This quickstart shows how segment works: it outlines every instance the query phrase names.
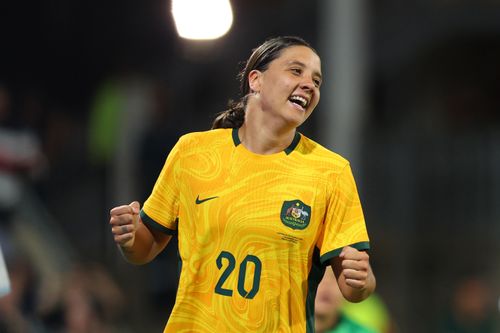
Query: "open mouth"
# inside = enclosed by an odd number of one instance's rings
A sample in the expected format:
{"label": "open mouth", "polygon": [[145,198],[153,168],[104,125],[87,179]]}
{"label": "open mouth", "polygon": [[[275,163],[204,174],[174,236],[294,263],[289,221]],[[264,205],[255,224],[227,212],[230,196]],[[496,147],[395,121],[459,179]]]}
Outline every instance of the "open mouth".
{"label": "open mouth", "polygon": [[304,109],[306,108],[308,104],[308,100],[305,98],[301,96],[295,95],[293,95],[289,97],[289,101],[299,106]]}

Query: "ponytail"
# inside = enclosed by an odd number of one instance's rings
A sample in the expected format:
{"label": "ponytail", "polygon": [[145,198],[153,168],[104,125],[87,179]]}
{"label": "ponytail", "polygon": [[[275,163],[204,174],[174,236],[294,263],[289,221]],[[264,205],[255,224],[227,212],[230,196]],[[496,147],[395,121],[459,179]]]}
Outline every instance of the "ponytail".
{"label": "ponytail", "polygon": [[245,103],[244,99],[238,102],[230,101],[228,102],[229,109],[219,113],[213,122],[211,129],[224,128],[238,128],[242,126],[244,122],[245,114]]}

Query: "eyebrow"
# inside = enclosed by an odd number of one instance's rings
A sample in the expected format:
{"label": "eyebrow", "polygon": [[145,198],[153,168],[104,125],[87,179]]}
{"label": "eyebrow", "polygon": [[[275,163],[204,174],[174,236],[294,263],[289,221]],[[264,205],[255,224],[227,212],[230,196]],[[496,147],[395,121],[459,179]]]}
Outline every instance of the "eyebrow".
{"label": "eyebrow", "polygon": [[[306,67],[306,65],[302,62],[297,60],[293,60],[289,62],[288,61],[287,65],[298,65],[302,67]],[[313,74],[318,76],[321,81],[322,79],[322,74],[320,72],[316,71]]]}

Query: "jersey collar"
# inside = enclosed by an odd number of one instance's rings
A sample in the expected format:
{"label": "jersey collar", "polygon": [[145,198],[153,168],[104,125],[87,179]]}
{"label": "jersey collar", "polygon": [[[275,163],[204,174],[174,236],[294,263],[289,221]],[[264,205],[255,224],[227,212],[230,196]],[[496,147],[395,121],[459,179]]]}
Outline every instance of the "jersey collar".
{"label": "jersey collar", "polygon": [[[288,156],[297,146],[300,141],[301,137],[300,133],[296,130],[294,138],[291,143],[284,151]],[[236,148],[240,143],[241,145],[241,142],[238,135],[238,128],[233,128],[232,133],[233,142]]]}

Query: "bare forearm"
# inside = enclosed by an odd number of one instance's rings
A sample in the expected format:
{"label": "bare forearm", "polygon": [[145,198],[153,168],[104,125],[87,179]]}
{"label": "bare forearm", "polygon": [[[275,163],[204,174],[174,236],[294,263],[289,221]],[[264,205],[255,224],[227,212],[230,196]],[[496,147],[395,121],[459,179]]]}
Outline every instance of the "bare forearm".
{"label": "bare forearm", "polygon": [[139,222],[137,230],[135,234],[135,239],[133,245],[129,247],[119,246],[119,248],[122,254],[127,261],[133,264],[140,265],[147,263],[154,259],[159,252],[163,249],[167,241],[160,241],[158,244],[158,241],[147,227],[141,222]]}

